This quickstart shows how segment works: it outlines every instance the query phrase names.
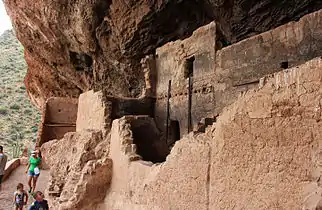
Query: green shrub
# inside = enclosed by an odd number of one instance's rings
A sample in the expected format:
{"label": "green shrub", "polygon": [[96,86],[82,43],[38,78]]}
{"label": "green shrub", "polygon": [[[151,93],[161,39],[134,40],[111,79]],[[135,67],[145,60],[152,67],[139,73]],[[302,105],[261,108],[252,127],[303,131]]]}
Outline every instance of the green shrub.
{"label": "green shrub", "polygon": [[8,113],[8,112],[7,108],[3,107],[0,107],[0,115],[7,115]]}
{"label": "green shrub", "polygon": [[14,104],[10,106],[10,109],[19,110],[20,108],[21,107],[17,104]]}
{"label": "green shrub", "polygon": [[28,115],[32,113],[32,110],[28,109],[25,109],[23,113]]}
{"label": "green shrub", "polygon": [[32,126],[32,132],[35,133],[38,131],[38,126]]}

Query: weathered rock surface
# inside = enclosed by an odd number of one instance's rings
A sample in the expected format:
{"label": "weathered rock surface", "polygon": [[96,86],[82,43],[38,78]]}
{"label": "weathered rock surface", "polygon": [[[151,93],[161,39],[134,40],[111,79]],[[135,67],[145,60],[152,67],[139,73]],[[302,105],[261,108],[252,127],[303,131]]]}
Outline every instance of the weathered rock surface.
{"label": "weathered rock surface", "polygon": [[139,96],[144,89],[144,75],[139,62],[146,54],[150,54],[158,47],[169,41],[183,38],[188,36],[197,28],[215,19],[222,25],[228,39],[233,42],[270,29],[287,22],[298,19],[305,14],[322,8],[322,2],[311,0],[279,1],[265,0],[257,1],[235,0],[193,0],[189,1],[175,0],[170,1],[166,0],[112,1],[95,0],[91,1],[43,0],[26,0],[20,1],[4,0],[8,12],[13,21],[17,36],[26,49],[25,55],[29,68],[25,81],[30,98],[39,107],[43,105],[47,97],[54,96],[65,96],[76,97],[81,93],[93,87],[107,89],[112,95],[127,96]]}
{"label": "weathered rock surface", "polygon": [[51,177],[49,182],[48,193],[54,196],[50,198],[51,202],[51,205],[60,210],[66,209],[92,209],[92,206],[102,201],[103,200],[110,183],[112,175],[112,163],[111,159],[107,158],[106,153],[99,152],[105,150],[107,145],[102,144],[103,140],[101,131],[88,131],[90,130],[66,134],[64,138],[59,140],[54,140],[44,144],[41,149],[44,155],[44,163],[50,167],[50,173]]}

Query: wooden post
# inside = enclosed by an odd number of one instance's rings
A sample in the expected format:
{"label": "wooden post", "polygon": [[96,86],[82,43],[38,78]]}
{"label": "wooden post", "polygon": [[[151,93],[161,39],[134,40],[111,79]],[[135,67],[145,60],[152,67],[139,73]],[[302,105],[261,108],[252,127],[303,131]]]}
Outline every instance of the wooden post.
{"label": "wooden post", "polygon": [[169,80],[168,86],[167,101],[167,109],[166,124],[166,143],[168,146],[168,139],[169,131],[169,127],[170,111],[170,105],[171,89],[171,80]]}
{"label": "wooden post", "polygon": [[188,81],[188,133],[193,129],[191,128],[192,126],[191,112],[192,102],[192,76],[193,75],[189,74]]}

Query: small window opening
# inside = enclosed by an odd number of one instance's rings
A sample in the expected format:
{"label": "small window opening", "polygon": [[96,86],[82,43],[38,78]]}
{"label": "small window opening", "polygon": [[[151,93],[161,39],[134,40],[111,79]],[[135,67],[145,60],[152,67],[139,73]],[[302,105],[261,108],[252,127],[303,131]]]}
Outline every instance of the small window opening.
{"label": "small window opening", "polygon": [[197,132],[205,133],[207,127],[212,125],[212,124],[216,122],[216,118],[204,118],[198,123]]}
{"label": "small window opening", "polygon": [[284,69],[290,68],[289,67],[288,61],[283,61],[285,62],[281,62],[280,67]]}
{"label": "small window opening", "polygon": [[193,76],[193,72],[194,66],[193,68],[194,64],[195,58],[194,56],[186,60],[185,65],[185,69],[184,76],[187,80],[188,77],[192,77]]}

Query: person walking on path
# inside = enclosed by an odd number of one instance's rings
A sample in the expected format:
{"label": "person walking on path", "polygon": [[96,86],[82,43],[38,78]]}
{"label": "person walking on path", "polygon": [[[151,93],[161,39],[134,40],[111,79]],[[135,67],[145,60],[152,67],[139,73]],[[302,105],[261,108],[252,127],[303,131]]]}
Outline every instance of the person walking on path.
{"label": "person walking on path", "polygon": [[15,210],[23,210],[23,208],[26,204],[27,206],[29,195],[28,197],[28,193],[24,190],[24,187],[22,183],[19,183],[17,186],[17,191],[15,191],[14,196],[14,198]]}
{"label": "person walking on path", "polygon": [[6,165],[7,161],[7,157],[3,152],[3,146],[0,146],[0,192],[1,190],[1,186],[4,175]]}
{"label": "person walking on path", "polygon": [[28,184],[29,188],[28,192],[30,193],[35,191],[36,186],[38,178],[40,174],[40,171],[39,166],[41,162],[41,154],[37,151],[33,151],[29,160],[29,162],[27,166],[26,172],[28,175]]}
{"label": "person walking on path", "polygon": [[29,208],[28,210],[49,210],[48,201],[44,199],[44,194],[42,192],[38,191],[35,194],[34,192],[34,197],[35,201],[33,203]]}

